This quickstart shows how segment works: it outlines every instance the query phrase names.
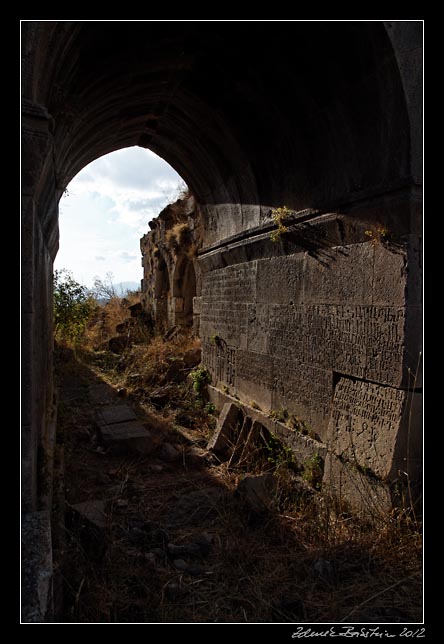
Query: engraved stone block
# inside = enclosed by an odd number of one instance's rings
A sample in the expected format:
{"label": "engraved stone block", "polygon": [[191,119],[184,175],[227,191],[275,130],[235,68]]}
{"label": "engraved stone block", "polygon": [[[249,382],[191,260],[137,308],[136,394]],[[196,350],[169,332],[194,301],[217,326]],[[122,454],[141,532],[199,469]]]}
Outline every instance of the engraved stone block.
{"label": "engraved stone block", "polygon": [[340,377],[336,385],[328,431],[328,443],[332,451],[351,462],[358,464],[361,468],[368,469],[383,480],[397,479],[400,470],[412,476],[417,476],[419,461],[416,447],[420,434],[421,416],[419,412],[419,394],[412,394],[403,390],[384,386],[369,382],[355,380],[345,377]]}

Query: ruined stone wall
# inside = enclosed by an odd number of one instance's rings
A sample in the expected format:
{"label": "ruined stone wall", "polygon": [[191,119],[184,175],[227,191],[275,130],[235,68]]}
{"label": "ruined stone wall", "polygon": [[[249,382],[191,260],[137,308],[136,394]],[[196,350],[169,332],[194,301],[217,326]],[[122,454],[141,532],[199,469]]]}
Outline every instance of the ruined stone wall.
{"label": "ruined stone wall", "polygon": [[[245,233],[220,240],[216,246],[208,245],[208,220],[203,222],[192,199],[169,206],[151,224],[152,231],[141,240],[144,269],[144,305],[152,312],[161,329],[179,322],[175,280],[184,249],[171,247],[171,230],[185,222],[193,233],[188,242],[203,246],[194,262],[199,279],[193,306],[195,328],[202,340],[203,363],[211,373],[214,390],[272,418],[285,419],[290,427],[284,439],[291,444],[291,435],[303,432],[323,455],[324,483],[356,507],[363,507],[363,489],[384,489],[384,508],[392,503],[401,481],[413,483],[421,477],[421,387],[420,370],[421,322],[421,236],[400,221],[415,219],[418,209],[414,194],[407,190],[388,203],[385,198],[370,199],[366,207],[351,207],[349,212],[288,212],[280,234],[271,209],[267,222]],[[166,301],[159,288],[159,275],[168,275]],[[359,482],[349,473],[360,472]]]}
{"label": "ruined stone wall", "polygon": [[420,237],[410,233],[402,234],[397,215],[415,210],[414,200],[405,195],[396,205],[373,204],[369,211],[379,212],[379,218],[362,213],[296,214],[287,221],[287,230],[272,242],[273,232],[261,226],[252,235],[202,250],[198,259],[202,272],[201,321],[200,328],[204,364],[211,370],[213,387],[253,408],[260,407],[266,416],[288,418],[295,434],[302,428],[317,440],[319,453],[326,448],[324,479],[325,487],[341,487],[340,494],[353,505],[363,507],[365,484],[344,473],[344,468],[365,473],[375,485],[385,484],[387,496],[394,496],[394,488],[401,480],[413,482],[421,477],[421,441],[420,344],[421,340]]}
{"label": "ruined stone wall", "polygon": [[202,243],[202,222],[200,213],[193,197],[188,194],[168,206],[150,224],[151,231],[142,237],[140,245],[142,255],[143,277],[141,286],[143,307],[152,316],[157,328],[163,330],[175,325],[190,326],[197,334],[199,327],[199,315],[193,304],[193,300],[201,291],[201,274],[196,260],[198,250]]}

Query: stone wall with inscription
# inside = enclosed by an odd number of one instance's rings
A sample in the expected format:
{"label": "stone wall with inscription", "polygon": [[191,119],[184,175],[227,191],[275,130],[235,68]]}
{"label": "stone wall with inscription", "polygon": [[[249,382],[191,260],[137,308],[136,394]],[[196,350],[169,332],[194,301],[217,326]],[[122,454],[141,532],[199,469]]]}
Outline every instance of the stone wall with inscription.
{"label": "stone wall with inscription", "polygon": [[[259,407],[266,413],[283,411],[301,421],[340,462],[350,462],[379,481],[393,482],[401,470],[413,478],[419,475],[421,464],[420,442],[419,380],[415,380],[419,357],[420,326],[417,322],[421,296],[408,293],[414,270],[409,264],[412,243],[417,251],[417,240],[410,238],[404,243],[390,243],[386,240],[370,238],[364,233],[350,244],[325,244],[322,253],[307,252],[303,244],[280,243],[278,251],[269,244],[267,236],[244,241],[245,255],[255,259],[241,262],[234,246],[201,254],[202,286],[200,332],[203,350],[203,361],[212,374],[213,385],[244,403]],[[317,222],[322,229],[323,219],[320,215]],[[223,252],[223,261],[216,259]]]}

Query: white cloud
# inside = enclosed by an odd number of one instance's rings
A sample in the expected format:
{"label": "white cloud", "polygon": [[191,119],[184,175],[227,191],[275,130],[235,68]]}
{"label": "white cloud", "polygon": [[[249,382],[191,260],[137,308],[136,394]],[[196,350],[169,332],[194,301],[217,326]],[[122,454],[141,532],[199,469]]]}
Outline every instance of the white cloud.
{"label": "white cloud", "polygon": [[139,259],[139,257],[126,251],[120,251],[117,255],[118,258],[125,262],[131,262]]}
{"label": "white cloud", "polygon": [[150,151],[136,147],[121,150],[96,160],[81,171],[68,186],[68,195],[60,200],[60,248],[56,261],[56,268],[69,267],[81,282],[91,285],[96,274],[103,278],[109,270],[114,274],[116,282],[125,281],[139,281],[143,276],[139,240],[149,229],[148,222],[159,214],[162,209],[177,197],[183,182],[180,176],[165,162]]}
{"label": "white cloud", "polygon": [[159,214],[162,209],[176,197],[183,180],[171,167],[149,150],[135,147],[121,150],[96,160],[79,173],[68,186],[68,193],[75,196],[88,195],[95,200],[105,201],[104,205],[113,217],[110,221],[118,222],[135,229],[140,234],[146,232],[148,222]]}

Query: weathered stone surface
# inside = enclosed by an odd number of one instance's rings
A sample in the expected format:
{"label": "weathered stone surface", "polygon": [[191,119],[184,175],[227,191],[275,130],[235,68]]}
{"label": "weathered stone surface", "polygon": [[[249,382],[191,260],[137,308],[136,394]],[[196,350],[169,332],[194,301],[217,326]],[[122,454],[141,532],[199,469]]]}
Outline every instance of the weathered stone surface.
{"label": "weathered stone surface", "polygon": [[417,407],[420,403],[420,394],[410,394],[403,390],[383,386],[368,382],[341,377],[335,387],[329,426],[329,448],[338,455],[371,471],[382,479],[396,479],[399,470],[406,471],[412,476],[418,475],[418,457],[417,446],[420,441],[420,415]]}
{"label": "weathered stone surface", "polygon": [[97,418],[99,425],[109,425],[129,421],[136,420],[136,415],[132,408],[127,405],[118,405],[114,406],[109,406],[99,410],[97,413]]}
{"label": "weathered stone surface", "polygon": [[340,509],[342,504],[346,510],[350,509],[355,512],[377,519],[385,519],[392,508],[392,498],[389,485],[371,478],[351,464],[342,462],[332,454],[328,453],[325,460],[322,488],[323,492],[331,493],[339,503]]}
{"label": "weathered stone surface", "polygon": [[215,431],[208,443],[207,448],[219,454],[224,454],[232,447],[241,417],[239,408],[235,405],[231,403],[226,403],[223,408],[218,418],[217,426]]}
{"label": "weathered stone surface", "polygon": [[33,622],[43,622],[52,617],[52,582],[53,576],[51,530],[49,513],[45,511],[25,513],[22,518],[22,580],[21,584],[22,602],[22,621],[26,623]]}
{"label": "weathered stone surface", "polygon": [[194,348],[196,349],[191,349],[186,352],[183,356],[183,361],[187,368],[192,368],[198,366],[201,361],[201,348]]}
{"label": "weathered stone surface", "polygon": [[105,443],[115,448],[128,450],[143,454],[148,454],[154,449],[152,437],[151,433],[138,421],[129,421],[100,426],[100,433]]}
{"label": "weathered stone surface", "polygon": [[239,484],[236,490],[236,494],[244,501],[246,502],[250,509],[257,513],[262,513],[269,509],[273,501],[275,486],[275,479],[271,473],[266,473],[255,476],[246,476]]}

